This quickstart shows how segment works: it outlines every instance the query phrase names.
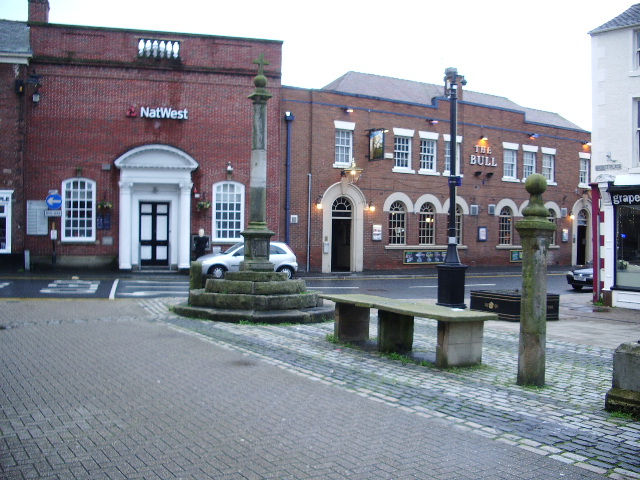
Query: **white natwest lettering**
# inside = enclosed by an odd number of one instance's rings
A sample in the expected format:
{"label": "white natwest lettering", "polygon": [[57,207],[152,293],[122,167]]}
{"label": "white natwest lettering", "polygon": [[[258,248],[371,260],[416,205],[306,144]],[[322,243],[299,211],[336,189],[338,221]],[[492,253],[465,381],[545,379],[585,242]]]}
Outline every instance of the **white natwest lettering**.
{"label": "white natwest lettering", "polygon": [[140,118],[164,118],[169,119],[184,120],[188,119],[188,109],[176,110],[170,107],[161,107],[153,108],[141,106],[140,109]]}

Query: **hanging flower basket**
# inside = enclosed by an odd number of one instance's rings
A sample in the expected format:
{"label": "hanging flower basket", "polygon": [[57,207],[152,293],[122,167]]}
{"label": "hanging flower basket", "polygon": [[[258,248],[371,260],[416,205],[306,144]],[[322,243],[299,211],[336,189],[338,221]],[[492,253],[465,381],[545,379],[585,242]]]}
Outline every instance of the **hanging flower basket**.
{"label": "hanging flower basket", "polygon": [[211,208],[211,202],[205,201],[201,201],[197,203],[197,209],[198,211],[202,211],[207,210]]}
{"label": "hanging flower basket", "polygon": [[113,206],[113,204],[111,202],[107,201],[102,201],[98,203],[97,208],[100,210],[110,210]]}

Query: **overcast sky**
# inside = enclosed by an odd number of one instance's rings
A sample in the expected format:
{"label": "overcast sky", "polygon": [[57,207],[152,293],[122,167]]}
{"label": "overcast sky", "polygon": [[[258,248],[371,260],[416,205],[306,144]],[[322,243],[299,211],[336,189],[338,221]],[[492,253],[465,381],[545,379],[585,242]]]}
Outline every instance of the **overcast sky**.
{"label": "overcast sky", "polygon": [[[628,0],[421,0],[382,1],[378,0],[326,0],[322,2],[307,2],[299,0],[106,0],[99,2],[84,0],[50,0],[50,23],[139,29],[280,40],[284,41],[282,80],[283,85],[319,89],[350,70],[442,85],[445,67],[456,67],[468,82],[466,89],[506,97],[522,106],[555,112],[587,130],[591,130],[591,39],[588,32],[628,9],[635,2]],[[27,0],[3,0],[0,4],[0,19],[27,20]]]}

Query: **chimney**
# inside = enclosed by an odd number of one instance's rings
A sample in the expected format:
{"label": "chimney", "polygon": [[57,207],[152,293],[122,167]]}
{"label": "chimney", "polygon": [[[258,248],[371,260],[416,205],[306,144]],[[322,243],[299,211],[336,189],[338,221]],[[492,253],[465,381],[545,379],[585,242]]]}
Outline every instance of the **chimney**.
{"label": "chimney", "polygon": [[48,0],[28,0],[28,21],[32,23],[48,23],[49,13],[50,8]]}

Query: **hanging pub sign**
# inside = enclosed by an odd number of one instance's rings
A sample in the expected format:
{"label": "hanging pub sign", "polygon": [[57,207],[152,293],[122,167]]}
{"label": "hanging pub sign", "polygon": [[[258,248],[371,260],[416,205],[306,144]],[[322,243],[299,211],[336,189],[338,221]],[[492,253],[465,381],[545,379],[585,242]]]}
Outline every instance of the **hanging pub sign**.
{"label": "hanging pub sign", "polygon": [[380,160],[384,158],[384,151],[385,129],[370,129],[369,132],[369,139],[370,147],[369,160]]}

